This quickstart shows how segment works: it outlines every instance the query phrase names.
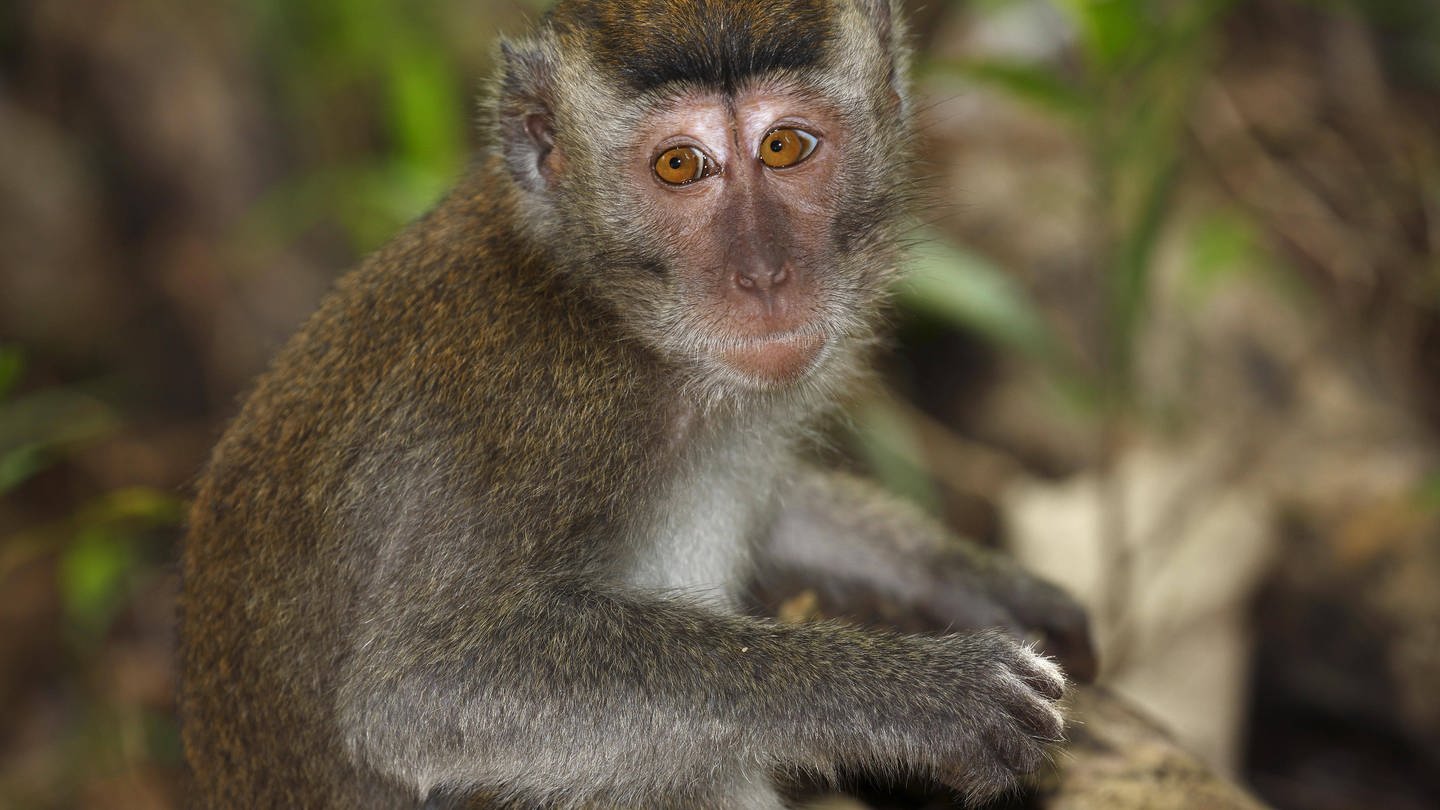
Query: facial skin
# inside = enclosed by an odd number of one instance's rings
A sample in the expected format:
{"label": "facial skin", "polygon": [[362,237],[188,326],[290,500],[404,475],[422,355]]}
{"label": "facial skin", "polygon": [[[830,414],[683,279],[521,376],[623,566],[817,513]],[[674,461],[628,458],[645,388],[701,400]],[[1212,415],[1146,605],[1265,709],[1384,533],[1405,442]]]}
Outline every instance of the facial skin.
{"label": "facial skin", "polygon": [[[830,251],[828,204],[846,149],[845,128],[825,104],[801,92],[773,84],[747,87],[730,96],[719,93],[686,93],[642,121],[627,151],[628,182],[638,191],[649,226],[675,273],[676,294],[699,304],[695,317],[707,336],[700,350],[702,363],[721,366],[744,384],[762,388],[783,385],[804,377],[823,363],[828,343],[823,296],[815,264]],[[696,149],[706,163],[703,177],[679,184],[665,181],[656,167],[657,160],[676,149]],[[773,167],[762,160],[762,150],[770,148],[771,132],[788,130],[801,132],[796,147],[810,152],[786,167]]]}

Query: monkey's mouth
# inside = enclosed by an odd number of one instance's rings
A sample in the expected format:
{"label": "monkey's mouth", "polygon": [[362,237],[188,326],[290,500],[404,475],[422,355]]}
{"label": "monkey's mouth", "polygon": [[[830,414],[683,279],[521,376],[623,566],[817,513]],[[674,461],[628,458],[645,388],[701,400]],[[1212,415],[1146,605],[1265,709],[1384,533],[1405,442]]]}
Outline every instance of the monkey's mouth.
{"label": "monkey's mouth", "polygon": [[745,377],[763,385],[785,384],[801,378],[815,366],[827,342],[824,334],[815,331],[785,333],[735,342],[719,348],[716,355],[722,363]]}

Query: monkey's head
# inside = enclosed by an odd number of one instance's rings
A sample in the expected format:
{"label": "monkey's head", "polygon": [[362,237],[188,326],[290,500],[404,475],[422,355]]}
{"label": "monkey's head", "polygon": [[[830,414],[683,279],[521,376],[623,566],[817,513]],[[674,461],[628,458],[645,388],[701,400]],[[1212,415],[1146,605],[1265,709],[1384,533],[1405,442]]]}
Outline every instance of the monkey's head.
{"label": "monkey's head", "polygon": [[503,64],[494,112],[498,146],[519,193],[528,239],[559,268],[612,304],[629,331],[713,392],[778,389],[835,379],[868,338],[899,257],[894,232],[904,212],[911,156],[903,46],[891,0],[560,0],[531,38],[502,45]]}

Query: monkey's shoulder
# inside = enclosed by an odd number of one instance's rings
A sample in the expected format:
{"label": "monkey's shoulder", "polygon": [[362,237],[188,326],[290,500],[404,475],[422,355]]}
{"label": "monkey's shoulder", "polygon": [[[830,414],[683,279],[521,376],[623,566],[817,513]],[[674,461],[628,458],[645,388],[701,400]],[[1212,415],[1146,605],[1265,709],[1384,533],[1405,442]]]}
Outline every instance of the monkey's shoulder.
{"label": "monkey's shoulder", "polygon": [[517,497],[573,500],[567,493],[633,487],[653,465],[664,426],[658,403],[667,399],[643,351],[621,337],[600,305],[576,290],[534,256],[508,248],[504,212],[459,192],[342,279],[262,378],[218,448],[207,479],[222,479],[209,490],[228,498],[270,495],[278,491],[306,493],[313,514],[351,493],[357,501],[398,489],[432,500],[465,496],[495,503]]}
{"label": "monkey's shoulder", "polygon": [[512,214],[502,200],[485,199],[485,187],[469,181],[344,278],[280,355],[258,387],[258,395],[288,400],[323,399],[351,404],[355,408],[399,406],[405,398],[465,410],[503,412],[507,405],[529,412],[542,400],[608,399],[627,394],[625,382],[643,380],[643,355],[625,344],[600,306],[546,265],[544,258],[518,246]]}

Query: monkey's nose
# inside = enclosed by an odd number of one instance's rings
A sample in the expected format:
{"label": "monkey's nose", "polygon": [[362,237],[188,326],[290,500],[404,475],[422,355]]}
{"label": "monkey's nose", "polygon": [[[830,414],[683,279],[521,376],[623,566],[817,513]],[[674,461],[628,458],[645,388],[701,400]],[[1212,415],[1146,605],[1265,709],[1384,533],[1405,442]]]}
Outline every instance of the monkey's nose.
{"label": "monkey's nose", "polygon": [[734,283],[742,289],[763,293],[782,285],[789,279],[790,274],[787,264],[780,264],[775,266],[763,265],[755,265],[745,266],[735,272]]}

